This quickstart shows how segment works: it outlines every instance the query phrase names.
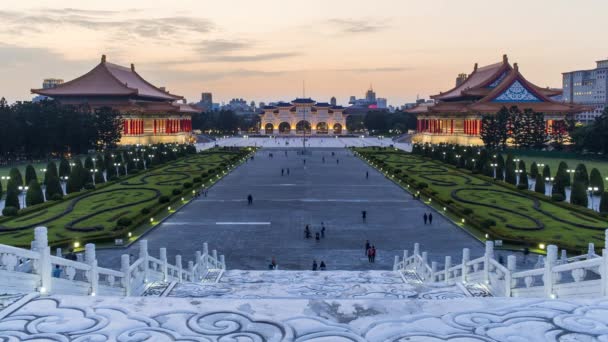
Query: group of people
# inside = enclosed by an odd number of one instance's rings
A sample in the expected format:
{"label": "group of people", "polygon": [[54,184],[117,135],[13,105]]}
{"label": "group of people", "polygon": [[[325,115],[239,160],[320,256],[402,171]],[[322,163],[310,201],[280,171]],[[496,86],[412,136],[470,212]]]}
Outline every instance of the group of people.
{"label": "group of people", "polygon": [[283,167],[281,170],[281,176],[284,176],[286,173],[288,177],[290,174],[290,169],[288,168],[284,169]]}
{"label": "group of people", "polygon": [[326,265],[323,260],[318,265],[316,260],[313,260],[312,269],[312,271],[316,271],[319,270],[323,271],[326,270]]}
{"label": "group of people", "polygon": [[[316,232],[315,235],[315,240],[320,243],[320,239],[325,237],[325,234],[326,228],[323,222],[321,222],[321,230]],[[310,229],[310,226],[307,224],[305,227],[305,232],[304,230],[305,236],[305,238],[308,239],[312,238],[312,233]]]}
{"label": "group of people", "polygon": [[375,263],[376,252],[376,248],[375,245],[372,245],[369,240],[366,240],[365,249],[365,254],[368,258],[368,262],[371,263]]}
{"label": "group of people", "polygon": [[432,224],[433,218],[432,212],[427,215],[427,213],[424,213],[423,218],[424,224],[426,225],[428,221],[428,224]]}

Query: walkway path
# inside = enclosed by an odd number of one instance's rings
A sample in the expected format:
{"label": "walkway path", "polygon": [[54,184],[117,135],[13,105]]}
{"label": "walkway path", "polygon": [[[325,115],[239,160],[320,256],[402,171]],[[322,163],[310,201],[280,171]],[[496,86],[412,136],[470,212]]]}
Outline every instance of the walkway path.
{"label": "walkway path", "polygon": [[[459,260],[462,248],[469,247],[473,258],[482,255],[482,247],[480,243],[436,213],[432,225],[422,224],[422,215],[430,209],[344,149],[311,149],[311,155],[304,157],[297,155],[295,149],[288,150],[288,157],[279,149],[263,149],[258,152],[254,160],[242,165],[210,189],[208,196],[198,198],[147,235],[151,255],[157,256],[159,247],[167,247],[170,260],[178,253],[189,261],[205,242],[225,255],[228,269],[266,269],[273,255],[282,270],[301,270],[310,269],[313,259],[326,261],[328,270],[342,270],[391,269],[395,255],[401,255],[404,248],[412,250],[414,242],[421,242],[421,250],[428,250],[430,260],[443,261],[444,255],[452,255],[453,260]],[[125,254],[125,250],[98,250],[99,265],[119,267],[120,254]],[[304,226],[310,224],[313,234],[320,230],[322,221],[326,227],[326,237],[319,242],[304,238]],[[364,243],[368,239],[377,246],[378,254],[375,264],[369,264],[364,254]],[[253,205],[247,206],[247,194],[253,195]],[[361,210],[367,210],[367,222],[362,222]],[[290,175],[281,176],[281,168],[290,170]],[[137,246],[133,246],[127,253],[137,254]],[[364,178],[369,171],[369,179]]]}

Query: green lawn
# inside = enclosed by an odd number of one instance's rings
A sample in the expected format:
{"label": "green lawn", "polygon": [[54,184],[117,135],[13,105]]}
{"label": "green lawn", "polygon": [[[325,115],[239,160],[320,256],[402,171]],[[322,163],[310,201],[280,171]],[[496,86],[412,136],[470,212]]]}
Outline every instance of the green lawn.
{"label": "green lawn", "polygon": [[[440,162],[427,160],[419,156],[391,150],[374,150],[370,148],[355,149],[363,156],[390,173],[395,175],[395,179],[405,186],[409,183],[412,190],[420,188],[423,193],[431,196],[447,207],[457,221],[464,220],[476,223],[474,229],[484,235],[489,234],[491,239],[497,239],[534,245],[541,243],[558,245],[562,248],[579,251],[586,250],[587,242],[594,242],[597,247],[603,246],[604,231],[608,226],[607,221],[573,211],[559,206],[549,201],[541,200],[527,193],[498,185],[494,182],[448,166]],[[421,182],[426,183],[428,188],[419,187]],[[491,221],[496,224],[487,224]]]}
{"label": "green lawn", "polygon": [[[223,176],[226,167],[238,163],[244,156],[245,150],[230,151],[216,150],[205,152],[178,160],[169,162],[165,165],[146,172],[142,172],[134,176],[124,178],[111,185],[56,204],[0,223],[0,243],[12,245],[27,246],[33,238],[33,227],[43,225],[49,228],[49,243],[55,243],[77,241],[81,242],[115,234],[118,220],[123,217],[130,218],[134,221],[148,220],[150,216],[172,204],[160,204],[158,200],[163,194],[180,203],[181,197],[190,198],[194,188],[184,188],[184,183],[194,183],[194,177],[201,177],[203,184],[209,185],[218,179],[218,175]],[[140,212],[147,207],[151,213],[146,215]],[[180,189],[182,194],[173,194],[173,189]],[[195,189],[200,189],[202,183],[197,183]]]}

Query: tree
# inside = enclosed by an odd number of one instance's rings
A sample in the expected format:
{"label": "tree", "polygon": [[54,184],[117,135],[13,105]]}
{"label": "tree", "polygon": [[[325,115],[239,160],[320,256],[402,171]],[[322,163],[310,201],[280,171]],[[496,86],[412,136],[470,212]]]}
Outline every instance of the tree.
{"label": "tree", "polygon": [[76,192],[81,191],[84,186],[85,182],[85,176],[83,166],[78,160],[72,168],[71,174],[66,184],[66,191],[68,194]]}
{"label": "tree", "polygon": [[559,163],[557,172],[555,178],[557,179],[561,177],[561,181],[562,183],[565,187],[569,187],[571,184],[570,174],[567,172],[568,168],[568,167],[567,163],[563,162],[563,161]]}
{"label": "tree", "polygon": [[506,182],[513,185],[517,185],[517,181],[515,169],[515,164],[513,160],[513,156],[509,153],[505,162],[505,182]]}
{"label": "tree", "polygon": [[543,147],[546,141],[546,134],[544,116],[542,113],[537,113],[530,109],[526,109],[522,112],[516,107],[511,107],[510,112],[513,125],[513,130],[512,135],[514,143],[521,148],[536,148],[538,149]]}
{"label": "tree", "polygon": [[64,158],[63,157],[60,161],[59,168],[59,177],[69,177],[71,173],[71,168],[68,160]]}
{"label": "tree", "polygon": [[7,189],[5,201],[5,207],[14,207],[18,209],[20,209],[19,195],[18,183],[19,182],[10,178],[7,184]]}
{"label": "tree", "polygon": [[589,186],[589,178],[585,164],[579,163],[576,168],[575,171],[573,178],[573,182],[578,182],[576,181],[582,182],[586,190]]}
{"label": "tree", "polygon": [[545,182],[544,178],[538,177],[537,177],[535,181],[535,185],[534,190],[536,192],[544,195],[546,191]]}
{"label": "tree", "polygon": [[388,122],[387,113],[383,111],[370,111],[365,115],[364,122],[365,128],[371,132],[369,133],[382,133],[388,131],[389,125],[388,127]]}
{"label": "tree", "polygon": [[500,132],[501,130],[500,124],[497,115],[483,115],[481,123],[481,129],[480,136],[486,148],[493,150],[500,146],[501,142]]}
{"label": "tree", "polygon": [[11,181],[13,181],[17,187],[19,186],[23,186],[24,184],[22,175],[18,168],[12,168],[9,172],[9,176]]}
{"label": "tree", "polygon": [[543,171],[542,176],[544,180],[551,177],[551,175],[550,168],[548,164],[546,164],[543,169]]}
{"label": "tree", "polygon": [[566,195],[565,191],[565,187],[564,183],[565,181],[564,174],[566,174],[567,176],[566,170],[557,168],[559,169],[558,170],[552,186],[552,195],[558,194],[562,196],[564,200]]}
{"label": "tree", "polygon": [[0,182],[0,200],[2,197],[3,193],[3,189],[2,182]]}
{"label": "tree", "polygon": [[597,187],[599,189],[596,191],[594,191],[594,195],[601,195],[604,191],[604,186],[603,179],[598,169],[594,167],[591,171],[589,179],[589,186],[593,187]]}
{"label": "tree", "polygon": [[28,207],[34,205],[39,204],[44,202],[44,199],[41,187],[38,181],[36,180],[31,180],[28,184],[28,189],[26,195],[26,204]]}
{"label": "tree", "polygon": [[106,176],[109,181],[112,177],[117,176],[116,173],[116,169],[114,165],[115,161],[110,152],[106,152],[103,159],[104,161],[104,168],[106,171]]}
{"label": "tree", "polygon": [[25,184],[29,184],[32,180],[38,181],[36,172],[34,168],[31,164],[29,164],[26,166],[25,173]]}
{"label": "tree", "polygon": [[604,215],[608,214],[608,192],[603,192],[601,196],[601,199],[599,209],[600,213],[604,214]]}
{"label": "tree", "polygon": [[586,150],[592,152],[596,152],[604,154],[608,153],[608,107],[606,107],[600,116],[596,118],[594,122],[588,125],[574,128],[571,129],[570,133],[571,139],[574,144],[576,149],[580,151]]}
{"label": "tree", "polygon": [[570,199],[570,203],[572,204],[581,206],[586,207],[588,206],[588,197],[585,184],[581,181],[574,181],[572,185]]}
{"label": "tree", "polygon": [[528,189],[528,184],[529,186],[528,180],[528,176],[527,174],[525,162],[522,160],[519,161],[519,166],[518,166],[520,171],[519,175],[519,182],[518,187]]}
{"label": "tree", "polygon": [[57,197],[62,197],[63,195],[63,191],[60,182],[59,178],[55,175],[49,175],[48,179],[47,177],[47,182],[45,191],[46,199],[50,200]]}
{"label": "tree", "polygon": [[501,148],[506,148],[508,139],[509,139],[512,128],[512,119],[510,111],[504,106],[496,113],[497,126],[498,130],[497,131],[497,139]]}
{"label": "tree", "polygon": [[496,169],[496,179],[503,181],[504,179],[505,167],[505,163],[503,158],[501,154],[498,154],[496,161],[497,166]]}
{"label": "tree", "polygon": [[98,149],[105,148],[114,148],[120,140],[122,136],[123,123],[120,112],[109,107],[101,107],[96,109],[95,109],[93,117],[97,135],[95,141]]}
{"label": "tree", "polygon": [[533,148],[538,149],[542,149],[545,145],[547,141],[547,136],[546,125],[543,113],[534,112],[530,109],[525,109],[524,113],[531,116],[530,139],[530,143]]}
{"label": "tree", "polygon": [[534,179],[538,179],[539,175],[539,170],[536,162],[532,162],[530,172],[530,177],[532,177]]}
{"label": "tree", "polygon": [[91,156],[87,156],[85,159],[84,166],[85,169],[90,170],[95,168],[95,165]]}
{"label": "tree", "polygon": [[554,120],[551,128],[551,132],[549,136],[550,143],[553,148],[557,150],[563,150],[564,144],[570,142],[570,138],[568,134],[568,125],[566,120]]}

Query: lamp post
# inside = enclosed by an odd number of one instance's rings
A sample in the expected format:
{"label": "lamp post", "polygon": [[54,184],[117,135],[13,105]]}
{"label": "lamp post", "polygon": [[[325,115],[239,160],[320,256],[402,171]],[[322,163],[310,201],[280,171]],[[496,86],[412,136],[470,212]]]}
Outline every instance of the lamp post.
{"label": "lamp post", "polygon": [[10,176],[1,176],[0,178],[2,181],[6,181],[6,184],[5,189],[8,185],[8,181],[10,180]]}
{"label": "lamp post", "polygon": [[20,196],[22,201],[21,207],[24,208],[25,206],[25,197],[27,192],[29,188],[28,186],[19,186],[18,188],[20,192]]}
{"label": "lamp post", "polygon": [[547,184],[548,182],[551,187],[551,189],[550,193],[552,193],[552,186],[553,186],[552,184],[554,180],[554,177],[547,177],[546,176],[545,181]]}
{"label": "lamp post", "polygon": [[72,170],[72,169],[76,164],[72,162],[73,163],[68,164],[70,165],[70,170]]}
{"label": "lamp post", "polygon": [[587,191],[589,192],[589,195],[591,199],[591,209],[594,210],[595,210],[594,203],[593,193],[598,191],[600,189],[597,187],[588,187]]}
{"label": "lamp post", "polygon": [[496,171],[498,164],[496,163],[492,163],[490,165],[493,169],[493,173],[495,179],[497,176]]}
{"label": "lamp post", "polygon": [[92,180],[93,185],[95,185],[95,175],[98,171],[98,169],[90,169]]}
{"label": "lamp post", "polygon": [[515,172],[517,176],[517,183],[518,185],[520,183],[521,173],[524,171],[520,169],[516,169]]}
{"label": "lamp post", "polygon": [[119,163],[114,163],[115,168],[116,172],[116,175],[119,176],[119,168],[121,164]]}
{"label": "lamp post", "polygon": [[460,166],[461,158],[463,156],[458,154],[455,156],[458,160],[458,166]]}
{"label": "lamp post", "polygon": [[68,180],[69,177],[67,176],[61,176],[63,177],[58,177],[60,178],[60,182],[62,189],[64,193],[67,193],[66,188],[66,184]]}
{"label": "lamp post", "polygon": [[568,169],[565,171],[569,174],[569,178],[571,173],[572,174],[576,172],[576,170],[572,169]]}

